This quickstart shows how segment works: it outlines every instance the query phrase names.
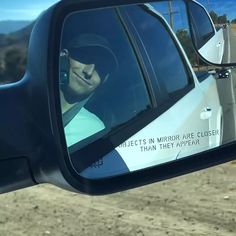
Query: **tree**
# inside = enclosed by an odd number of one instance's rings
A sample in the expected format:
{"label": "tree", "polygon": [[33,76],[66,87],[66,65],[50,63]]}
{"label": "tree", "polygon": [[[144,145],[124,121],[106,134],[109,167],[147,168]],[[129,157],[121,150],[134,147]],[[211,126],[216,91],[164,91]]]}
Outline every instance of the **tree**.
{"label": "tree", "polygon": [[181,29],[176,32],[176,35],[180,42],[187,55],[188,58],[193,68],[197,67],[199,67],[197,68],[206,66],[206,63],[200,59],[200,58],[196,52],[194,48],[192,40],[189,32],[187,31],[189,30]]}
{"label": "tree", "polygon": [[209,13],[211,17],[214,24],[218,24],[218,15],[213,11],[212,11]]}
{"label": "tree", "polygon": [[226,24],[228,21],[226,14],[223,15],[218,17],[218,23],[221,24]]}
{"label": "tree", "polygon": [[176,32],[176,35],[185,51],[192,65],[196,64],[196,55],[192,42],[191,38],[188,31],[183,29],[181,29]]}
{"label": "tree", "polygon": [[26,51],[19,47],[15,47],[8,49],[5,54],[5,71],[4,75],[5,79],[9,81],[10,82],[14,82],[20,80],[23,76],[25,72],[26,64]]}
{"label": "tree", "polygon": [[0,84],[3,83],[4,71],[5,71],[4,64],[3,60],[1,58],[0,60]]}
{"label": "tree", "polygon": [[232,24],[236,24],[236,18],[231,21]]}

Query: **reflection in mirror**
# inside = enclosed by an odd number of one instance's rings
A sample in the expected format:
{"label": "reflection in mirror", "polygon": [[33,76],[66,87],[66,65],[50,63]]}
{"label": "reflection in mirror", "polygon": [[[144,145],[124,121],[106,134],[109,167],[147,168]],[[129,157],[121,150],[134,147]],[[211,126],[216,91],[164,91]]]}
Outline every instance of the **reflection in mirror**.
{"label": "reflection in mirror", "polygon": [[191,64],[192,68],[200,81],[205,77],[203,75],[209,71],[213,71],[215,67],[207,63],[201,59],[195,49],[192,41],[187,12],[187,8],[184,0],[177,0],[171,1],[165,0],[167,1],[162,1],[154,2],[150,3],[154,10],[155,10],[161,14],[169,24],[171,28],[175,33],[176,36],[180,42],[184,50],[187,55],[188,59]]}
{"label": "reflection in mirror", "polygon": [[228,1],[220,0],[213,1],[205,0],[199,0],[198,2],[202,4],[202,6],[195,2],[191,1],[187,1],[189,11],[190,23],[192,31],[193,40],[196,47],[200,55],[206,60],[211,63],[218,64],[225,64],[236,63],[236,5],[234,0],[226,0]]}
{"label": "reflection in mirror", "polygon": [[[221,71],[221,78],[214,72],[205,71],[197,77],[183,51],[182,47],[173,34],[163,17],[158,12],[154,5],[145,4],[76,12],[67,17],[63,25],[59,62],[60,62],[60,88],[61,108],[66,142],[73,167],[81,176],[91,179],[106,178],[174,161],[188,156],[215,148],[225,143],[235,140],[235,118],[224,113],[231,98],[222,95],[225,89],[232,90],[224,77],[230,76],[227,71]],[[180,36],[187,47],[189,40],[188,35],[182,29]],[[155,6],[164,11],[166,2],[159,2]],[[175,22],[173,27],[182,27]],[[188,34],[186,23],[183,27]]]}
{"label": "reflection in mirror", "polygon": [[[107,10],[88,11],[72,14],[66,20],[64,26],[61,45],[60,66],[61,64],[60,73],[61,103],[67,144],[71,153],[81,150],[85,147],[111,132],[122,127],[127,123],[137,119],[142,113],[150,108],[150,101],[143,77],[135,55],[131,45],[117,14],[114,9],[105,9]],[[81,160],[77,158],[71,159],[74,163]],[[100,146],[100,151],[108,147]],[[116,170],[111,168],[111,174]],[[99,153],[95,149],[94,154]],[[79,25],[78,22],[84,22]]]}

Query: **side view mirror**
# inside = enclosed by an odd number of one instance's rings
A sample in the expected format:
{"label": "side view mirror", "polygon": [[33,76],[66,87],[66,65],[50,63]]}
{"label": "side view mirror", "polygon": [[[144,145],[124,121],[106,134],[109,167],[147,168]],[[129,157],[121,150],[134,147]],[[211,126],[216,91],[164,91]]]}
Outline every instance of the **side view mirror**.
{"label": "side view mirror", "polygon": [[198,79],[180,43],[165,19],[149,4],[139,1],[115,0],[109,3],[105,0],[99,1],[94,0],[81,2],[73,1],[62,1],[45,11],[37,21],[31,34],[27,70],[21,81],[12,84],[0,86],[0,102],[1,106],[0,127],[1,146],[0,151],[0,191],[5,192],[42,183],[50,183],[72,191],[95,195],[107,194],[132,188],[178,176],[229,161],[235,159],[235,132],[231,132],[235,126],[236,119],[231,117],[225,122],[224,106],[215,76],[206,72],[202,81]]}
{"label": "side view mirror", "polygon": [[[192,37],[195,47],[201,58],[209,63],[217,65],[221,65],[229,66],[236,65],[236,47],[235,49],[236,41],[236,8],[235,1],[231,0],[226,2],[218,1],[212,1],[203,0],[199,1],[186,1],[191,32]],[[221,5],[225,5],[224,7]]]}

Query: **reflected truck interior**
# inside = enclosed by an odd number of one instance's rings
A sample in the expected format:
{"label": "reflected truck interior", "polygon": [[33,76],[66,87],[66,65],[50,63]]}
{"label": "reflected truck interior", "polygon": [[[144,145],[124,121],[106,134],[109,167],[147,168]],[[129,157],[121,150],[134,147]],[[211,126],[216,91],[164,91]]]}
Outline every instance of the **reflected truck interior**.
{"label": "reflected truck interior", "polygon": [[[71,160],[76,171],[82,176],[89,179],[100,179],[119,175],[178,160],[188,156],[219,147],[223,144],[224,124],[223,110],[215,76],[213,72],[208,74],[200,81],[184,53],[181,45],[172,37],[173,33],[170,27],[164,27],[162,23],[164,19],[155,8],[155,3],[136,6],[130,6],[81,12],[70,15],[65,21],[62,33],[61,50],[62,54],[59,59],[62,68],[60,90],[65,136]],[[110,22],[109,26],[103,28],[104,22]],[[78,27],[76,22],[86,22]],[[63,65],[66,57],[67,69]],[[226,142],[233,141],[234,137]],[[95,154],[93,150],[97,150]]]}

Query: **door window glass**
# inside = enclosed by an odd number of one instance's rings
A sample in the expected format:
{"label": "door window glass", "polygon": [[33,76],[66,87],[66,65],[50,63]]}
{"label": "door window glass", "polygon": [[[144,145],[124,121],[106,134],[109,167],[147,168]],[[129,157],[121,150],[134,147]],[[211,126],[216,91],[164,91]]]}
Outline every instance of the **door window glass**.
{"label": "door window glass", "polygon": [[182,91],[188,87],[191,83],[190,77],[187,71],[176,45],[175,45],[174,41],[161,22],[155,17],[154,13],[151,14],[142,8],[134,6],[130,7],[127,7],[127,11],[142,41],[148,55],[149,56],[159,83],[165,87],[167,91],[170,96]]}
{"label": "door window glass", "polygon": [[65,134],[68,147],[70,147],[70,152],[74,152],[102,137],[110,131],[113,131],[129,122],[150,107],[150,103],[149,98],[140,68],[130,43],[114,10],[110,9],[94,10],[74,13],[65,20],[62,36],[60,63],[60,75],[61,103]]}
{"label": "door window glass", "polygon": [[208,42],[209,39],[213,37],[215,33],[214,30],[213,26],[210,21],[203,8],[197,7],[196,7],[195,3],[189,2],[188,6],[189,6],[191,14],[191,16],[190,14],[193,30],[193,35],[195,39],[195,42],[197,46],[197,49],[199,49]]}

